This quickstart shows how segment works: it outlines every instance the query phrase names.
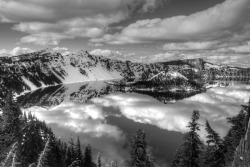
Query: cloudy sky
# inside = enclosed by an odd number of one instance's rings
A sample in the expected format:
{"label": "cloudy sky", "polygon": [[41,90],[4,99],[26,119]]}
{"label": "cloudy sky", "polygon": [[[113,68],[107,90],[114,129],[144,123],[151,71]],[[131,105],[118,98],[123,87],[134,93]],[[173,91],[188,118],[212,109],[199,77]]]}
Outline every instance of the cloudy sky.
{"label": "cloudy sky", "polygon": [[50,48],[62,53],[76,52],[82,49],[87,50],[93,54],[116,57],[117,56],[136,61],[164,61],[176,59],[195,58],[203,58],[209,61],[219,63],[231,64],[239,66],[248,66],[250,59],[250,0],[138,0],[29,0],[0,0],[0,54],[1,56],[22,54],[46,48]]}

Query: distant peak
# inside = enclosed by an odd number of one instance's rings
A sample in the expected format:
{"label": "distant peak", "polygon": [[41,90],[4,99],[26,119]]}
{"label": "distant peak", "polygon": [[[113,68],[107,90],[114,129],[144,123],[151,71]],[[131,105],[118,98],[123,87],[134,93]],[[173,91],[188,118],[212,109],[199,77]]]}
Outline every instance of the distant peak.
{"label": "distant peak", "polygon": [[52,54],[56,53],[58,52],[56,52],[52,49],[51,48],[47,48],[42,50],[41,49],[40,53],[54,53]]}
{"label": "distant peak", "polygon": [[85,54],[89,54],[90,53],[86,50],[81,50],[77,53]]}

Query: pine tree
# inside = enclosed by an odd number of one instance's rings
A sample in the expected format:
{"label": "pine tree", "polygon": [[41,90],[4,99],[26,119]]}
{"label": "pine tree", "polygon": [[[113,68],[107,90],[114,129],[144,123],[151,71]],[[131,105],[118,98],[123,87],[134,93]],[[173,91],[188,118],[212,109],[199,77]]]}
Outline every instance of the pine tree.
{"label": "pine tree", "polygon": [[45,145],[44,149],[41,153],[38,160],[37,167],[43,167],[48,165],[48,157],[51,150],[50,145],[49,147],[50,139],[48,139]]}
{"label": "pine tree", "polygon": [[42,137],[41,128],[41,124],[30,112],[28,115],[28,122],[23,129],[23,131],[22,144],[19,146],[18,151],[18,161],[22,163],[23,166],[27,166],[33,163],[38,161],[39,155],[44,148],[46,142]]}
{"label": "pine tree", "polygon": [[144,131],[140,129],[138,129],[134,137],[133,138],[131,145],[130,156],[131,158],[129,164],[130,167],[151,167],[152,165],[149,159],[149,157],[146,150],[147,148],[146,136]]}
{"label": "pine tree", "polygon": [[200,141],[199,136],[197,132],[198,131],[200,130],[200,124],[197,122],[199,118],[199,111],[195,110],[192,115],[191,121],[189,123],[187,127],[191,130],[185,134],[184,137],[184,142],[182,146],[180,148],[176,156],[177,160],[176,158],[172,163],[172,167],[180,166],[181,167],[199,167],[199,159],[201,151],[201,149],[203,146],[202,142]]}
{"label": "pine tree", "polygon": [[100,151],[97,156],[97,167],[101,167],[102,166],[101,163],[101,156]]}
{"label": "pine tree", "polygon": [[205,129],[207,132],[208,133],[207,138],[207,147],[205,148],[201,159],[202,159],[204,164],[203,166],[214,167],[218,167],[222,166],[224,159],[224,155],[222,151],[221,152],[222,145],[222,141],[224,141],[220,138],[219,134],[212,129],[208,121],[206,119]]}
{"label": "pine tree", "polygon": [[50,150],[49,155],[47,159],[48,159],[48,166],[63,167],[65,167],[66,166],[64,157],[65,155],[65,153],[63,149],[61,149],[60,141],[55,138],[54,134],[50,134],[52,135],[49,135],[49,141],[50,139],[49,146]]}
{"label": "pine tree", "polygon": [[172,167],[186,167],[184,162],[185,160],[184,153],[184,149],[182,144],[178,149],[175,155],[175,158],[172,163]]}
{"label": "pine tree", "polygon": [[210,146],[217,148],[222,144],[222,140],[217,132],[214,131],[211,127],[208,121],[206,119],[205,130],[206,130],[208,134],[207,137],[207,141],[206,141],[209,147]]}
{"label": "pine tree", "polygon": [[230,165],[233,160],[235,150],[238,145],[239,145],[241,138],[245,136],[247,123],[249,121],[245,118],[247,117],[247,113],[242,110],[241,110],[238,115],[234,116],[235,117],[228,118],[228,123],[232,124],[232,125],[227,134],[224,138],[224,143],[223,141],[224,149],[225,161],[226,165]]}
{"label": "pine tree", "polygon": [[84,156],[84,167],[92,167],[93,165],[92,159],[92,155],[91,146],[89,145],[87,145],[85,149]]}
{"label": "pine tree", "polygon": [[67,151],[65,157],[65,162],[66,166],[68,166],[72,164],[72,157],[71,150],[68,146]]}
{"label": "pine tree", "polygon": [[0,121],[0,162],[6,155],[6,154],[12,145],[16,142],[20,143],[22,135],[21,130],[21,123],[20,119],[22,115],[22,113],[19,107],[13,99],[13,95],[11,91],[8,91],[7,95],[6,96],[3,101],[4,101],[4,103],[1,109],[2,109],[2,115]]}
{"label": "pine tree", "polygon": [[80,140],[78,135],[76,147],[75,149],[76,155],[76,160],[79,161],[79,166],[82,167],[83,165],[83,157],[81,149],[81,145]]}
{"label": "pine tree", "polygon": [[72,135],[69,142],[69,147],[71,154],[71,158],[72,156],[71,162],[75,161],[76,159],[75,145],[74,141],[74,137]]}

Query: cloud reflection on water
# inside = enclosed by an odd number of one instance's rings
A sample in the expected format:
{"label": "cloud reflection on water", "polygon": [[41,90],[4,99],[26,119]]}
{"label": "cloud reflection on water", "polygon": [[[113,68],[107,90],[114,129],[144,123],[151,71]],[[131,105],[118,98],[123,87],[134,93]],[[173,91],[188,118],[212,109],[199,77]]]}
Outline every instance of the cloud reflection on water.
{"label": "cloud reflection on water", "polygon": [[[102,98],[96,98],[92,99],[90,104],[83,104],[71,102],[65,102],[53,108],[48,110],[37,107],[32,107],[26,110],[32,111],[39,119],[44,120],[51,125],[57,135],[67,139],[70,135],[73,132],[81,137],[84,143],[89,143],[93,146],[95,150],[101,151],[107,159],[112,157],[113,160],[116,160],[122,164],[128,156],[127,147],[125,147],[128,133],[128,130],[119,126],[119,122],[111,124],[106,119],[112,116],[113,117],[123,117],[136,123],[135,126],[142,124],[155,126],[161,129],[170,131],[183,132],[187,131],[186,126],[194,109],[199,110],[201,115],[200,123],[204,124],[206,119],[210,122],[211,126],[223,136],[225,135],[229,127],[226,121],[226,118],[237,114],[240,109],[240,105],[246,103],[250,96],[250,86],[246,85],[237,85],[220,88],[219,87],[210,89],[205,93],[199,94],[174,104],[170,104],[166,105],[148,96],[133,93],[123,94],[114,94],[108,95]],[[206,134],[203,127],[200,134],[203,140],[205,138]],[[139,127],[132,127],[134,132]],[[164,150],[167,154],[168,150]]]}

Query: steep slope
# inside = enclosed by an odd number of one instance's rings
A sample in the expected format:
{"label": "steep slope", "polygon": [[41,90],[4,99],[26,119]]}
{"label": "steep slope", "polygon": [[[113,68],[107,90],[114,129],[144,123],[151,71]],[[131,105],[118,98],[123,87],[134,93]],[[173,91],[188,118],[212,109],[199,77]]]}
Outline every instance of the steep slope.
{"label": "steep slope", "polygon": [[8,87],[14,89],[19,93],[25,90],[33,90],[38,88],[47,86],[52,85],[72,83],[78,82],[104,80],[109,80],[123,78],[131,78],[140,77],[144,74],[148,72],[154,72],[156,73],[164,67],[160,64],[146,64],[134,63],[127,61],[121,61],[109,59],[101,56],[95,56],[91,55],[87,52],[81,51],[75,54],[71,54],[63,56],[59,53],[54,52],[50,50],[44,50],[38,52],[12,57],[8,57],[0,58],[0,83],[2,83]]}
{"label": "steep slope", "polygon": [[148,79],[130,83],[128,86],[129,86],[131,90],[135,91],[145,92],[172,93],[183,93],[192,92],[203,91],[202,85],[194,81],[189,79],[180,73],[176,71],[171,71],[165,72],[167,71],[162,71],[157,74],[153,76],[152,76]]}
{"label": "steep slope", "polygon": [[239,145],[236,149],[234,159],[231,167],[249,167],[250,165],[250,121],[249,121],[246,133],[244,138],[242,138]]}
{"label": "steep slope", "polygon": [[[5,86],[14,90],[15,92],[20,93],[26,90],[34,90],[41,87],[45,87],[53,85],[81,82],[92,81],[111,80],[124,78],[122,79],[130,80],[136,78],[141,78],[142,80],[146,80],[162,71],[167,71],[171,67],[163,63],[150,63],[152,64],[135,63],[128,61],[122,61],[113,59],[109,59],[102,56],[95,56],[83,51],[77,53],[66,55],[64,56],[51,50],[48,49],[36,52],[12,57],[0,57],[0,83]],[[185,63],[178,66],[181,69],[187,68]],[[191,73],[195,72],[195,70],[191,70]],[[188,66],[191,69],[194,67]]]}
{"label": "steep slope", "polygon": [[218,65],[206,62],[204,63],[203,78],[210,80],[233,80],[248,81],[250,78],[250,69],[248,68],[232,67],[224,65]]}

